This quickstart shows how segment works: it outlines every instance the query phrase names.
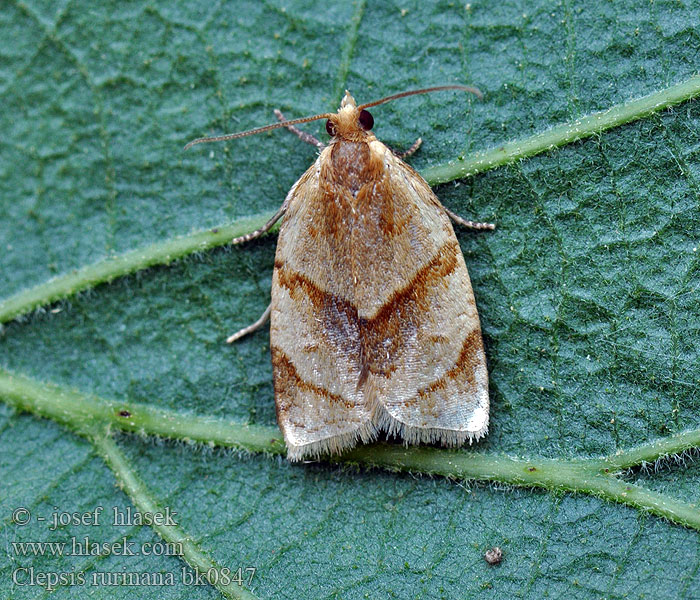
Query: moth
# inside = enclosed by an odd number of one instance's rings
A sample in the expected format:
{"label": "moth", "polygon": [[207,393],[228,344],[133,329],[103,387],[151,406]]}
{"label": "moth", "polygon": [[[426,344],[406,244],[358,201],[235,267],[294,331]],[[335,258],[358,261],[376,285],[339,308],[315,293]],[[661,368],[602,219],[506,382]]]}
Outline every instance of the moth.
{"label": "moth", "polygon": [[[296,461],[342,451],[375,439],[380,431],[403,439],[406,444],[431,443],[454,446],[478,439],[487,432],[489,417],[488,375],[478,314],[467,268],[450,220],[475,229],[494,229],[492,224],[467,221],[445,209],[424,179],[372,133],[374,119],[367,108],[410,95],[455,88],[481,95],[476,89],[456,84],[399,93],[359,106],[347,90],[338,111],[288,121],[276,110],[281,122],[243,132],[194,140],[184,148],[203,142],[230,140],[284,126],[320,149],[319,157],[292,187],[278,212],[261,228],[231,241],[240,244],[262,235],[281,219],[273,272],[270,305],[258,321],[228,338],[229,343],[270,321],[270,339],[277,418],[287,446],[289,460]],[[324,118],[331,139],[326,146],[294,125]]]}

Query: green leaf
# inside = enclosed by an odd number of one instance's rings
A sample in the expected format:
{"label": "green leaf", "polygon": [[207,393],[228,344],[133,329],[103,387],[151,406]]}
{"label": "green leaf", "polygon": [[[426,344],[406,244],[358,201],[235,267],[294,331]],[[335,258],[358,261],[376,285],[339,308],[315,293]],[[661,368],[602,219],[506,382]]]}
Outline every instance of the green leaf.
{"label": "green leaf", "polygon": [[[173,4],[5,3],[0,13],[0,131],[0,298],[5,298],[59,275],[109,257],[276,209],[316,152],[282,131],[181,152],[193,137],[266,125],[278,107],[290,118],[335,109],[346,86],[361,101],[421,86],[460,82],[478,86],[486,95],[480,103],[453,92],[405,99],[374,109],[376,135],[395,148],[406,148],[420,135],[425,143],[411,163],[424,171],[532,135],[689,79],[697,69],[699,11],[695,5],[619,3],[338,3],[328,7],[292,0],[287,3]],[[699,583],[698,532],[603,499],[322,464],[290,465],[283,460],[130,434],[111,439],[87,425],[82,429],[18,412],[7,396],[0,406],[0,597],[44,598],[46,585],[27,585],[26,567],[41,573],[86,573],[85,585],[59,585],[52,597],[216,598],[215,587],[182,582],[183,561],[174,556],[21,556],[11,542],[130,541],[137,547],[161,540],[149,527],[77,524],[48,529],[53,511],[84,514],[97,508],[171,507],[193,550],[224,568],[256,567],[250,588],[259,598],[694,597]],[[479,305],[491,374],[492,427],[478,450],[488,457],[508,456],[567,461],[606,455],[700,427],[698,265],[700,108],[690,102],[600,135],[436,190],[444,205],[470,219],[496,221],[495,233],[458,232]],[[231,347],[222,342],[228,334],[258,318],[268,303],[275,240],[269,236],[244,247],[201,252],[174,264],[123,277],[5,325],[0,342],[0,368],[106,399],[186,415],[272,427],[275,422],[267,332],[259,332]],[[700,471],[689,454],[627,474],[627,479],[678,501],[697,504]],[[89,580],[97,573],[175,574],[175,585],[112,586]],[[491,568],[481,557],[493,545],[505,551],[502,564]],[[12,521],[12,512],[26,506],[33,518],[27,526]],[[306,127],[319,136],[323,122]]]}

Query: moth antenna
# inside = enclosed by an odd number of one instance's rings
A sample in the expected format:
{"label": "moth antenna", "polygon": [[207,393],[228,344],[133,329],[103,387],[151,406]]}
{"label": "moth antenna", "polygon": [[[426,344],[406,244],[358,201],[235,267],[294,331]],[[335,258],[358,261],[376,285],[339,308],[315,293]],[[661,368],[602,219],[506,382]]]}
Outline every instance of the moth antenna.
{"label": "moth antenna", "polygon": [[325,118],[329,118],[333,115],[330,112],[316,115],[280,122],[241,132],[218,136],[198,138],[189,142],[184,148],[184,151],[195,145],[209,142],[226,141],[243,137],[260,133],[274,129]]}
{"label": "moth antenna", "polygon": [[445,85],[439,86],[407,91],[391,95],[375,101],[363,104],[356,108],[360,110],[375,106],[392,100],[408,96],[439,91],[456,89],[468,92],[476,95],[479,99],[483,99],[483,94],[477,88],[463,85]]}

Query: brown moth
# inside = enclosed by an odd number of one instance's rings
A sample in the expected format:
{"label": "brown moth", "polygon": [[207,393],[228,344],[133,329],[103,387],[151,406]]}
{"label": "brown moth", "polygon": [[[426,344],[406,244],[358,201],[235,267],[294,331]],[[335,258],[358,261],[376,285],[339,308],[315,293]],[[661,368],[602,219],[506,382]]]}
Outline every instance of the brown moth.
{"label": "brown moth", "polygon": [[[480,95],[477,89],[460,86],[444,86],[405,92],[359,106],[347,91],[337,112],[286,121],[240,133],[195,140],[185,147],[198,143],[233,139],[283,126],[322,149],[316,161],[292,187],[277,214],[261,229],[233,240],[234,245],[260,236],[282,217],[275,259],[270,306],[257,322],[228,338],[229,343],[258,328],[269,318],[277,418],[292,461],[338,452],[375,439],[380,431],[401,437],[406,444],[438,442],[449,447],[477,440],[487,432],[489,413],[488,378],[479,320],[468,272],[449,218],[474,229],[493,229],[493,225],[462,220],[443,207],[425,180],[372,134],[373,119],[367,108],[403,96],[446,89],[461,89]],[[324,117],[331,140],[326,146],[292,126]]]}

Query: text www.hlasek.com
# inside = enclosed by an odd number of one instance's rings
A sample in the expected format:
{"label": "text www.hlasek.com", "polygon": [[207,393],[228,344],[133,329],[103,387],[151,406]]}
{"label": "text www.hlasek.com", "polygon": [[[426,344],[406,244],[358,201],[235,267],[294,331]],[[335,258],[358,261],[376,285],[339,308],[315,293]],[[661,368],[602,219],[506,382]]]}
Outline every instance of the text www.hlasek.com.
{"label": "text www.hlasek.com", "polygon": [[15,556],[99,556],[110,555],[127,556],[183,556],[183,550],[182,543],[160,542],[145,542],[138,545],[124,536],[117,542],[97,542],[91,539],[86,535],[81,540],[73,536],[68,542],[46,542],[32,541],[11,543]]}

